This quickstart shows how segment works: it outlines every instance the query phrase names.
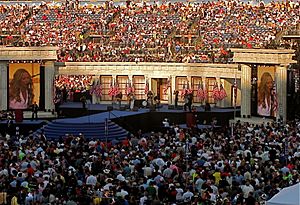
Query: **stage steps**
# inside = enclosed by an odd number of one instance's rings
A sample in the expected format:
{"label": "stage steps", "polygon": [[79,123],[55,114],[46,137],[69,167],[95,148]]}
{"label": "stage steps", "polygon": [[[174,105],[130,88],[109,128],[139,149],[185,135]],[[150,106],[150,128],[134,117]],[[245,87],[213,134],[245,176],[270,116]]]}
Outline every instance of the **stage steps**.
{"label": "stage steps", "polygon": [[49,123],[41,129],[37,130],[35,134],[41,134],[43,131],[47,139],[53,140],[61,138],[66,136],[66,134],[72,134],[76,136],[78,136],[80,133],[84,135],[86,139],[95,139],[106,140],[110,141],[115,139],[118,140],[125,139],[128,135],[128,131],[127,131],[115,123],[110,120],[107,120],[107,127],[105,121],[97,123],[72,123],[61,121],[54,121]]}

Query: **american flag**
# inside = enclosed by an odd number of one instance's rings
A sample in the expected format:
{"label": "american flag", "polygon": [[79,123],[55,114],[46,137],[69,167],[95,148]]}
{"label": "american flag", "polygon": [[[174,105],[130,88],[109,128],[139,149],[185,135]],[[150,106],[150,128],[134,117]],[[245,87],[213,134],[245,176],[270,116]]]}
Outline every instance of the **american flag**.
{"label": "american flag", "polygon": [[197,92],[197,96],[200,100],[201,101],[205,100],[204,99],[204,92],[202,82],[199,81],[198,86]]}
{"label": "american flag", "polygon": [[144,92],[146,95],[149,91],[149,81],[147,80],[146,79],[145,84]]}
{"label": "american flag", "polygon": [[131,82],[127,82],[129,83],[126,83],[126,90],[125,91],[126,95],[130,95],[129,94],[134,92]]}
{"label": "american flag", "polygon": [[135,93],[135,87],[133,83],[131,85],[131,93]]}
{"label": "american flag", "polygon": [[127,95],[131,92],[128,92],[129,90],[128,82],[126,82],[125,89],[125,94]]}
{"label": "american flag", "polygon": [[89,91],[90,95],[96,94],[95,93],[96,84],[95,86],[96,83],[95,82],[95,79],[90,86],[90,90]]}
{"label": "american flag", "polygon": [[236,78],[235,78],[233,86],[234,102],[234,106],[236,106],[237,96],[237,91],[238,91]]}
{"label": "american flag", "polygon": [[273,87],[271,93],[272,104],[272,108],[271,113],[272,111],[272,116],[275,117],[277,116],[278,106],[277,91],[276,84],[274,80],[273,85]]}
{"label": "american flag", "polygon": [[212,95],[215,101],[221,100],[220,99],[219,90],[217,82],[215,82],[214,87],[212,93]]}
{"label": "american flag", "polygon": [[103,93],[103,89],[102,85],[100,81],[98,81],[95,89],[95,93],[97,97],[101,97]]}
{"label": "american flag", "polygon": [[171,81],[169,77],[166,84],[166,85],[163,90],[163,92],[166,96],[168,90],[171,86]]}
{"label": "american flag", "polygon": [[190,94],[193,92],[193,89],[190,88],[189,82],[187,82],[187,93]]}
{"label": "american flag", "polygon": [[205,82],[203,84],[203,88],[204,100],[206,100],[208,96],[208,93]]}
{"label": "american flag", "polygon": [[113,90],[113,96],[117,96],[115,95],[119,94],[120,91],[119,84],[116,80]]}
{"label": "american flag", "polygon": [[112,81],[111,81],[109,90],[108,91],[108,95],[112,97],[113,95],[114,97],[114,86]]}
{"label": "american flag", "polygon": [[185,97],[184,96],[187,92],[187,91],[186,87],[185,82],[184,82],[181,93],[181,97]]}
{"label": "american flag", "polygon": [[219,96],[220,100],[222,100],[227,97],[227,94],[221,82],[220,87]]}

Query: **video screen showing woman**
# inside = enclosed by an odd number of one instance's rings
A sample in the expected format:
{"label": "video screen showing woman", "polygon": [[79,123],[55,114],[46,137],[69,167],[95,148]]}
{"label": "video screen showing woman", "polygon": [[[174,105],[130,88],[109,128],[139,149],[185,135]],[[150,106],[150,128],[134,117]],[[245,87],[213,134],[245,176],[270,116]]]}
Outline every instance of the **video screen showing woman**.
{"label": "video screen showing woman", "polygon": [[9,64],[9,78],[10,76],[9,85],[9,109],[29,109],[31,105],[32,105],[34,101],[39,102],[39,94],[40,90],[39,86],[40,80],[39,74],[40,70],[39,68],[39,64],[29,64],[23,63],[25,64]]}
{"label": "video screen showing woman", "polygon": [[269,117],[276,117],[275,112],[274,112],[276,108],[275,107],[276,105],[274,101],[278,99],[275,98],[277,97],[273,91],[274,85],[274,70],[270,69],[261,69],[261,72],[258,73],[260,74],[258,85],[258,104],[257,111],[258,115]]}

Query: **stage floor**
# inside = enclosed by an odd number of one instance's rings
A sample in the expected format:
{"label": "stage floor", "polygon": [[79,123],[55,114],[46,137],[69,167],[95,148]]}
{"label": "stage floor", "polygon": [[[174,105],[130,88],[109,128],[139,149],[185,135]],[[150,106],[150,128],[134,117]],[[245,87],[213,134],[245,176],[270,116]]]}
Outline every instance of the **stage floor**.
{"label": "stage floor", "polygon": [[[92,111],[107,111],[109,107],[113,107],[114,110],[118,110],[118,106],[117,105],[109,104],[87,104],[86,107],[87,110]],[[206,111],[204,110],[204,106],[195,106],[197,112],[229,112],[227,111],[233,112],[234,110],[234,108],[229,108],[211,107],[211,111]],[[68,102],[63,104],[58,108],[63,109],[83,109],[82,104],[83,103],[77,102]],[[178,109],[170,109],[168,104],[162,104],[160,108],[156,109],[156,111],[167,112],[185,112],[183,109],[183,105],[178,106]],[[137,110],[149,110],[149,108],[140,108]],[[125,107],[127,105],[123,103],[121,107]],[[236,107],[236,111],[240,111],[240,109]]]}

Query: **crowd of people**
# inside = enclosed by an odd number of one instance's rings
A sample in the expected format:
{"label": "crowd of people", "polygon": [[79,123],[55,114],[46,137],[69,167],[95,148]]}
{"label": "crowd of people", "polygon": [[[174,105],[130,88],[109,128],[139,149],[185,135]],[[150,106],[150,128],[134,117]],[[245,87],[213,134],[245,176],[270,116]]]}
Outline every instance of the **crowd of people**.
{"label": "crowd of people", "polygon": [[55,97],[59,97],[61,101],[62,102],[73,101],[74,99],[74,94],[77,93],[84,93],[89,92],[90,88],[92,84],[92,80],[93,76],[91,75],[60,75],[55,78],[54,83],[55,93]]}
{"label": "crowd of people", "polygon": [[237,123],[232,125],[232,130],[228,127],[218,128],[214,127],[202,129],[182,129],[170,122],[164,125],[159,132],[153,132],[146,134],[139,131],[130,135],[127,139],[120,141],[114,140],[107,143],[98,139],[86,140],[82,134],[76,136],[68,135],[56,141],[49,141],[43,134],[26,136],[18,135],[11,135],[1,136],[0,151],[0,200],[2,204],[12,203],[17,204],[85,204],[90,205],[129,204],[133,205],[160,204],[238,204],[256,205],[268,200],[283,188],[299,182],[300,178],[299,172],[300,144],[299,135],[300,121],[285,124],[280,121],[268,124],[254,125]]}
{"label": "crowd of people", "polygon": [[233,47],[252,48],[263,48],[280,44],[280,36],[284,31],[296,28],[299,23],[299,2],[271,2],[267,4],[261,3],[253,4],[235,0],[221,0],[209,2],[171,2],[159,3],[155,1],[150,3],[137,3],[129,1],[124,4],[119,2],[115,3],[111,1],[96,4],[69,6],[73,4],[57,3],[42,3],[38,5],[1,5],[0,10],[4,12],[0,17],[0,23],[3,33],[7,34],[7,39],[15,34],[21,35],[17,42],[31,45],[48,46],[59,46],[58,57],[59,61],[85,61],[106,62],[110,61],[129,62],[217,62],[230,62],[232,55],[229,49]]}

